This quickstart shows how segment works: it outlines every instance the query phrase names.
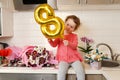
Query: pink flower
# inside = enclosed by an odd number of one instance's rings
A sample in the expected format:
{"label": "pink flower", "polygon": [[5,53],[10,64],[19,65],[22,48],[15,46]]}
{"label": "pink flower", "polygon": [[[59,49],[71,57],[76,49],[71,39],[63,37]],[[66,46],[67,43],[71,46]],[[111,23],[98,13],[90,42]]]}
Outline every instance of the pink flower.
{"label": "pink flower", "polygon": [[89,54],[93,49],[90,43],[93,43],[93,40],[86,37],[81,37],[83,38],[80,38],[83,43],[84,41],[85,45],[84,47],[78,46],[78,49],[79,47],[81,51]]}
{"label": "pink flower", "polygon": [[81,39],[80,37],[81,41],[82,41],[86,43],[93,43],[93,40],[86,37],[82,37]]}

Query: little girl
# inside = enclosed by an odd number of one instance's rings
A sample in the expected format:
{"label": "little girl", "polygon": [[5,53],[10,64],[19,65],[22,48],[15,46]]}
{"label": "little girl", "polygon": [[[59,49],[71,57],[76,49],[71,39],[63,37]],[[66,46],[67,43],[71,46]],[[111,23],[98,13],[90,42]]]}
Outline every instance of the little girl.
{"label": "little girl", "polygon": [[57,80],[66,80],[66,76],[68,69],[70,66],[74,68],[75,71],[77,76],[77,80],[85,80],[85,75],[83,67],[81,61],[82,63],[83,59],[79,52],[77,51],[78,39],[77,35],[74,33],[73,32],[78,29],[79,25],[80,27],[80,22],[79,18],[74,15],[72,15],[68,16],[65,20],[65,26],[64,35],[64,39],[59,38],[53,39],[55,40],[49,39],[48,40],[48,41],[52,47],[56,47],[57,45],[57,50],[56,59],[57,59],[59,63],[59,67],[57,68],[59,68],[58,73]]}

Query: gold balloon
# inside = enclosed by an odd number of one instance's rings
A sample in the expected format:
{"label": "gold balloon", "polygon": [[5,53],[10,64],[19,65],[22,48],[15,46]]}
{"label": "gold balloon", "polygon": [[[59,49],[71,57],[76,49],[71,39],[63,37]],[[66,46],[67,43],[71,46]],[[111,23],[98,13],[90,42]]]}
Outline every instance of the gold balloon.
{"label": "gold balloon", "polygon": [[[64,28],[64,23],[62,19],[56,16],[55,17],[54,10],[47,4],[41,4],[37,7],[36,8],[34,12],[34,17],[37,23],[41,25],[41,27],[40,27],[42,32],[46,38],[52,38],[50,39],[55,38],[59,38],[57,37],[62,38],[63,38]],[[52,24],[54,27],[54,29],[51,29]]]}

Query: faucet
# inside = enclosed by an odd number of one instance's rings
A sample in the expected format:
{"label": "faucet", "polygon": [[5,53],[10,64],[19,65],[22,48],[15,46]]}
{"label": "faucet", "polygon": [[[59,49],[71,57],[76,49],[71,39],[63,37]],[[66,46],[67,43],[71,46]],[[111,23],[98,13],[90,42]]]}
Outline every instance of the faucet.
{"label": "faucet", "polygon": [[[108,44],[104,43],[100,43],[96,45],[96,48],[99,48],[100,45],[104,45],[104,46],[108,47],[108,48],[110,51],[111,55],[111,59],[114,60],[116,59],[117,61],[118,55],[117,54],[113,55],[113,53],[112,49]],[[116,57],[116,58],[115,59],[115,57]]]}
{"label": "faucet", "polygon": [[115,54],[115,59],[113,60],[117,61],[117,60],[120,55],[120,54]]}

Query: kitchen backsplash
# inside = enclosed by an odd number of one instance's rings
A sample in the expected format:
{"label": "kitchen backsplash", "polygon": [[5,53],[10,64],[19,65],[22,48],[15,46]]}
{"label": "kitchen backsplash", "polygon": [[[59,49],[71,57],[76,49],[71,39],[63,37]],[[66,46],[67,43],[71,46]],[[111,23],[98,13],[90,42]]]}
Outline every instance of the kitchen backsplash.
{"label": "kitchen backsplash", "polygon": [[[83,36],[86,36],[91,38],[95,41],[94,44],[95,45],[102,42],[105,43],[109,44],[112,47],[113,51],[119,53],[120,47],[120,15],[120,10],[102,11],[92,10],[94,11],[55,11],[56,16],[58,16],[62,18],[63,20],[65,19],[67,15],[73,14],[77,15],[80,19],[82,24],[80,28],[76,32],[79,36],[79,38]],[[14,15],[14,37],[12,38],[6,39],[0,39],[0,41],[2,41],[6,42],[10,45],[20,46],[33,45],[40,45],[48,48],[52,50],[54,50],[54,48],[53,48],[48,44],[47,40],[41,32],[40,29],[40,25],[35,22],[34,17],[34,12],[15,12]]]}

